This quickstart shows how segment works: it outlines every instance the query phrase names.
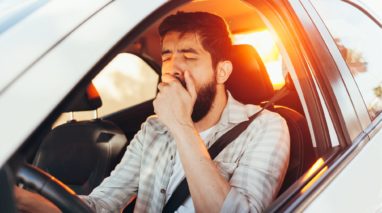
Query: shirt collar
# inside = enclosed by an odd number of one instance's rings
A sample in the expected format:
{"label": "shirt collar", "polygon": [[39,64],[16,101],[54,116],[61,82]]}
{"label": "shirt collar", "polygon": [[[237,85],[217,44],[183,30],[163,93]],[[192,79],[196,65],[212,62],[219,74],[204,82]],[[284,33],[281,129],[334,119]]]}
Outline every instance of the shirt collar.
{"label": "shirt collar", "polygon": [[219,125],[237,124],[242,122],[248,120],[250,115],[248,115],[245,105],[241,103],[235,99],[233,97],[229,91],[227,91],[228,96],[227,103],[225,109],[224,109],[219,122],[218,121]]}

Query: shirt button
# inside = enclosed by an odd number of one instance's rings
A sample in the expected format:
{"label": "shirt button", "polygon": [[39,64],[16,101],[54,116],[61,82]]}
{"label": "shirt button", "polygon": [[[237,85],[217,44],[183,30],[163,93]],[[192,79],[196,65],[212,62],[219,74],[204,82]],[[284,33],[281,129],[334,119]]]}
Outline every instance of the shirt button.
{"label": "shirt button", "polygon": [[166,190],[162,188],[160,191],[163,195],[166,191]]}

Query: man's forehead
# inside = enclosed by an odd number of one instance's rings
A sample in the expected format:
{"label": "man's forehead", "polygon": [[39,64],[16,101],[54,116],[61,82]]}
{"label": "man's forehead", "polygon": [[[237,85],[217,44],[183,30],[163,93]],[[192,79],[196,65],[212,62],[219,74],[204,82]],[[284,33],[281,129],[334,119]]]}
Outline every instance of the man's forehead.
{"label": "man's forehead", "polygon": [[193,32],[188,33],[172,32],[168,32],[164,37],[162,43],[162,49],[175,48],[179,49],[180,48],[191,48],[204,50],[203,46],[202,46],[200,37],[198,34]]}

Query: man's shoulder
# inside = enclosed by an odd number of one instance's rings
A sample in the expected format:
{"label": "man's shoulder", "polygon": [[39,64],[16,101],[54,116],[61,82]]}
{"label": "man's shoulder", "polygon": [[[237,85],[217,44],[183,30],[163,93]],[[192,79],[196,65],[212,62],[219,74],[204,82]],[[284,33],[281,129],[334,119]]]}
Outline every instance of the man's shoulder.
{"label": "man's shoulder", "polygon": [[167,127],[160,121],[157,115],[150,115],[142,125],[142,128],[150,129],[151,131],[155,131],[161,133],[162,133],[167,131]]}
{"label": "man's shoulder", "polygon": [[[258,117],[265,118],[282,119],[284,118],[278,113],[271,110],[267,108],[262,111]],[[256,113],[262,109],[262,107],[258,105],[250,104],[242,104],[242,105],[245,109],[245,110],[249,116],[250,116]]]}
{"label": "man's shoulder", "polygon": [[[271,124],[278,124],[285,125],[286,123],[286,121],[280,114],[269,109],[264,109],[257,117],[252,123]],[[252,116],[263,108],[258,105],[248,104],[244,105],[244,106],[248,115],[248,116]]]}
{"label": "man's shoulder", "polygon": [[[248,118],[256,113],[262,109],[262,107],[258,105],[252,104],[245,104],[237,100],[231,95],[229,95],[230,114],[239,114],[243,115],[239,117],[243,117],[245,113],[247,118],[248,116]],[[265,120],[275,121],[275,122],[279,121],[283,121],[284,119],[281,115],[277,113],[267,109],[264,109],[261,113],[255,120],[259,121],[262,120],[267,121]]]}

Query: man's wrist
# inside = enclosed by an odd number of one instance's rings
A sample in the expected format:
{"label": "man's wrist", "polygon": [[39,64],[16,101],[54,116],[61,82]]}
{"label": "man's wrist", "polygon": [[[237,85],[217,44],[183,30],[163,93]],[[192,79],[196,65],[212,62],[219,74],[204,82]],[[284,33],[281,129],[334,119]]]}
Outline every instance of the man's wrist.
{"label": "man's wrist", "polygon": [[170,130],[175,138],[180,138],[181,140],[184,136],[185,137],[191,133],[197,132],[193,122],[191,121],[189,122],[184,122],[174,125],[171,127],[169,127]]}

